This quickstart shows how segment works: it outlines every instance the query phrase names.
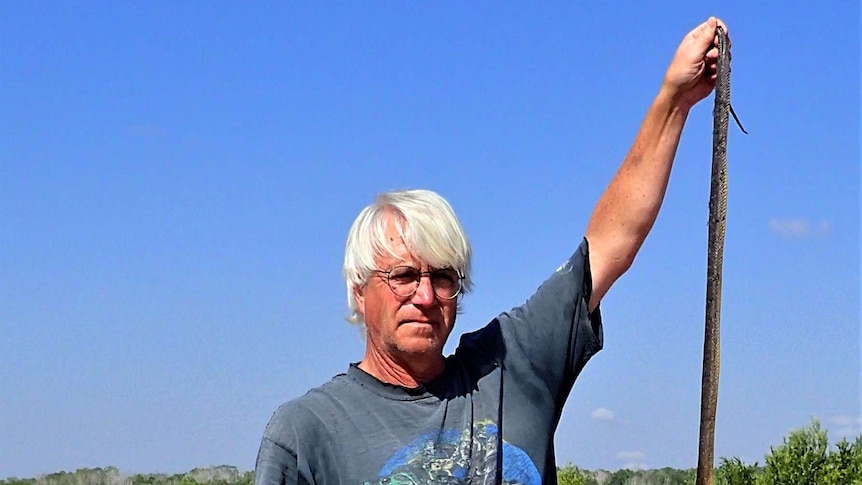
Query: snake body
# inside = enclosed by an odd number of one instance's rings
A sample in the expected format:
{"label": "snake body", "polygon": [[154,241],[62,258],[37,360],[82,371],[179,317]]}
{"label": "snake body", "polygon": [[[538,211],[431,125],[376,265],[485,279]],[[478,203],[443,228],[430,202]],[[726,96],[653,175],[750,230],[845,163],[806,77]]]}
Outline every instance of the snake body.
{"label": "snake body", "polygon": [[701,402],[699,449],[696,485],[712,485],[714,464],[714,438],[720,362],[720,324],[722,272],[727,206],[727,141],[730,106],[730,59],[726,32],[719,26],[717,30],[718,46],[717,74],[715,89],[712,168],[709,209],[707,273],[705,323]]}

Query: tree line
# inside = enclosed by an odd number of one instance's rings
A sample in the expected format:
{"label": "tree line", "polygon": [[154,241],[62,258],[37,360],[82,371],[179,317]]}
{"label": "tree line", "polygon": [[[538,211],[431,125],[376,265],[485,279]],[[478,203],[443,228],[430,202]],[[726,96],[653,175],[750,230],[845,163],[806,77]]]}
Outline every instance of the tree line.
{"label": "tree line", "polygon": [[[791,432],[780,445],[771,448],[762,465],[745,463],[737,457],[720,459],[720,464],[715,471],[715,485],[862,485],[862,434],[852,442],[844,438],[830,448],[826,430],[821,429],[820,424],[814,420],[809,426]],[[84,468],[71,472],[62,471],[33,478],[12,478],[0,479],[0,485],[253,485],[255,474],[251,471],[240,471],[231,465],[205,468],[196,468],[187,473],[175,474],[137,474],[123,477],[116,467],[96,468]],[[695,485],[696,468],[682,470],[670,468],[651,470],[632,470],[624,469],[613,472],[602,470],[590,471],[570,465],[558,468],[558,485]]]}
{"label": "tree line", "polygon": [[196,468],[187,473],[171,474],[136,474],[123,477],[117,468],[112,466],[104,468],[82,468],[72,472],[63,471],[40,476],[35,478],[21,478],[13,477],[0,480],[0,485],[253,485],[254,479],[254,471],[240,471],[234,466],[221,465],[216,467]]}
{"label": "tree line", "polygon": [[[765,457],[762,465],[745,463],[737,457],[720,459],[720,466],[715,469],[714,484],[719,485],[862,485],[862,435],[856,437],[853,442],[844,438],[836,443],[834,447],[830,447],[826,430],[821,429],[819,422],[815,421],[808,426],[791,432],[779,446],[772,447]],[[679,470],[668,468],[657,470],[619,470],[615,472],[583,470],[572,465],[558,469],[558,485],[695,485],[696,469]]]}

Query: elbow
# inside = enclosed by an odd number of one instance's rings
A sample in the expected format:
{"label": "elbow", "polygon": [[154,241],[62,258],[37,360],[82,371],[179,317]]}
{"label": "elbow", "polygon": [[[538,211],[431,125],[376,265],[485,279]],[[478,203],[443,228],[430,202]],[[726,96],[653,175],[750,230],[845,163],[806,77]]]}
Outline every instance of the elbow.
{"label": "elbow", "polygon": [[633,264],[636,255],[636,251],[629,252],[623,252],[611,258],[608,264],[607,272],[608,280],[609,280],[608,287],[629,270]]}
{"label": "elbow", "polygon": [[631,240],[627,241],[617,238],[609,238],[605,239],[597,237],[591,239],[588,234],[590,271],[592,282],[591,308],[595,306],[604,296],[614,283],[625,273],[630,269],[641,244]]}

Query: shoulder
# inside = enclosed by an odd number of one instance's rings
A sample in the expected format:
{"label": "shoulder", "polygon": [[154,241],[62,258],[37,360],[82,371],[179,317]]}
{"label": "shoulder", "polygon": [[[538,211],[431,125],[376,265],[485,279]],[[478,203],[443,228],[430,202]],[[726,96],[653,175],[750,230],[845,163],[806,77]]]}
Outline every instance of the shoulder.
{"label": "shoulder", "polygon": [[529,321],[534,325],[538,322],[547,319],[568,321],[583,301],[589,301],[592,290],[592,283],[589,262],[589,247],[585,238],[574,253],[565,260],[539,286],[533,295],[522,305],[502,314],[499,318],[503,323],[511,320],[516,322]]}
{"label": "shoulder", "polygon": [[334,418],[343,407],[342,403],[351,393],[349,381],[344,374],[339,374],[328,382],[309,391],[305,395],[286,402],[277,408],[266,427],[264,438],[272,441],[282,446],[292,447],[296,442],[325,432],[327,425],[332,423]]}

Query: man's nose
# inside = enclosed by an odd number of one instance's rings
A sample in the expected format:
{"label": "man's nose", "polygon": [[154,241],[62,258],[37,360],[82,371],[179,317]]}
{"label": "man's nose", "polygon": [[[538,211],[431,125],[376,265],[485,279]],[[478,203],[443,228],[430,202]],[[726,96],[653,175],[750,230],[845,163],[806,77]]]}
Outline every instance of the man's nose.
{"label": "man's nose", "polygon": [[429,305],[435,302],[436,296],[433,287],[431,283],[431,279],[429,275],[421,275],[417,289],[413,296],[413,304]]}

